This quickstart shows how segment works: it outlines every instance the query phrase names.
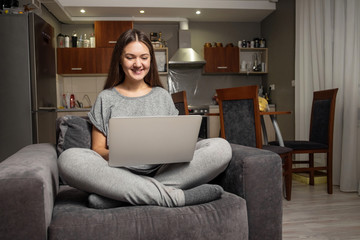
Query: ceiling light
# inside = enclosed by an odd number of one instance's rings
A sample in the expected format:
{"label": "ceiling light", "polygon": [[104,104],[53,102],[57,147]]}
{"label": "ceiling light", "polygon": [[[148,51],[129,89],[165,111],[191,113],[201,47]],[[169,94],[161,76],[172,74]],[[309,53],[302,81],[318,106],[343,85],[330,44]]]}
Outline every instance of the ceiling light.
{"label": "ceiling light", "polygon": [[146,12],[144,10],[140,10],[140,13],[143,14]]}
{"label": "ceiling light", "polygon": [[199,11],[198,9],[196,12],[197,15],[200,15],[201,13],[200,9]]}
{"label": "ceiling light", "polygon": [[80,10],[81,13],[85,13],[86,11],[83,9]]}

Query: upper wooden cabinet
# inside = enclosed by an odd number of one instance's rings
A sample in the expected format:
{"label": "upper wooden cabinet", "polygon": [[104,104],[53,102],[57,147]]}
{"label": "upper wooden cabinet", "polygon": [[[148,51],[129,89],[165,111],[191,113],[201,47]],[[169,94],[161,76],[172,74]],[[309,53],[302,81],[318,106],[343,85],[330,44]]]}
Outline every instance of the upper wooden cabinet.
{"label": "upper wooden cabinet", "polygon": [[204,57],[206,61],[205,69],[205,73],[229,73],[252,74],[264,74],[268,73],[268,48],[249,48],[227,47],[204,47]]}
{"label": "upper wooden cabinet", "polygon": [[96,48],[57,48],[57,74],[91,74],[96,73],[107,74],[109,70],[113,49],[119,37],[123,32],[133,28],[133,21],[95,21],[94,27],[96,42]]}
{"label": "upper wooden cabinet", "polygon": [[65,74],[96,73],[96,55],[95,48],[57,48],[57,74]]}
{"label": "upper wooden cabinet", "polygon": [[94,29],[96,41],[96,47],[99,48],[103,48],[114,47],[117,41],[121,34],[129,29],[133,29],[133,22],[131,21],[95,21],[94,24]]}
{"label": "upper wooden cabinet", "polygon": [[237,47],[204,47],[204,57],[206,61],[205,70],[206,73],[238,73],[239,71],[239,48]]}

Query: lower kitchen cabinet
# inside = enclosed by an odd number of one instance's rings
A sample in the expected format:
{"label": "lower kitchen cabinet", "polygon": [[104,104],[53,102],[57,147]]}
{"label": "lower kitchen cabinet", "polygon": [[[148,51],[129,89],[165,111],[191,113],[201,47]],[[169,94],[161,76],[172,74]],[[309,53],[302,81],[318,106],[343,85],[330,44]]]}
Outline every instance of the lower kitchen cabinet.
{"label": "lower kitchen cabinet", "polygon": [[85,111],[83,110],[77,110],[79,111],[73,110],[68,110],[64,109],[64,110],[57,111],[57,118],[69,115],[74,116],[88,116],[88,112],[90,111],[90,107],[89,109]]}

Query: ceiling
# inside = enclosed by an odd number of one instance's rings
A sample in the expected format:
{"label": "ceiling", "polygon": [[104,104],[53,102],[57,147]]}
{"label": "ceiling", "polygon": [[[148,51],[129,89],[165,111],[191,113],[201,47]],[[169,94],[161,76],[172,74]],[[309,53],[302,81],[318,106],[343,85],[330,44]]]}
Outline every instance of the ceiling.
{"label": "ceiling", "polygon": [[[87,23],[95,21],[104,21],[108,20],[119,21],[124,21],[129,20],[133,21],[162,22],[169,22],[174,21],[179,22],[183,21],[220,22],[260,22],[267,16],[275,10],[277,0],[217,0],[75,0],[41,0],[42,4],[60,21],[64,23]],[[198,10],[202,11],[200,15],[194,13]],[[80,12],[81,8],[85,10],[85,14]],[[142,15],[139,10],[146,10]]]}

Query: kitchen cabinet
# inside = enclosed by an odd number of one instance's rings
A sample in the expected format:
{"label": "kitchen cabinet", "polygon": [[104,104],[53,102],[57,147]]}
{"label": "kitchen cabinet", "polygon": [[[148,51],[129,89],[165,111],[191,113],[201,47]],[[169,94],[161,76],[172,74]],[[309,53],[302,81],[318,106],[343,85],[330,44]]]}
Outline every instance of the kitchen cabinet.
{"label": "kitchen cabinet", "polygon": [[96,48],[96,72],[102,74],[107,74],[109,70],[112,56],[113,50],[113,48]]}
{"label": "kitchen cabinet", "polygon": [[133,22],[131,21],[95,21],[94,24],[94,29],[96,41],[96,48],[113,48],[121,34],[129,29],[133,29]]}
{"label": "kitchen cabinet", "polygon": [[[266,48],[239,48],[239,55],[240,69],[240,73],[251,74],[264,74],[268,73],[268,49]],[[256,58],[257,58],[258,67],[255,72],[253,68],[254,67],[254,63]]]}
{"label": "kitchen cabinet", "polygon": [[96,52],[95,48],[57,48],[57,74],[77,74],[92,73],[96,73]]}
{"label": "kitchen cabinet", "polygon": [[96,48],[57,48],[57,73],[60,74],[107,74],[109,69],[113,50],[119,36],[126,30],[133,28],[133,21],[95,21],[94,26],[96,42]]}
{"label": "kitchen cabinet", "polygon": [[69,115],[74,116],[84,116],[82,117],[88,116],[88,114],[91,109],[90,108],[88,109],[66,109],[58,110],[57,113],[57,118]]}
{"label": "kitchen cabinet", "polygon": [[239,48],[237,47],[233,47],[230,46],[226,47],[204,47],[204,57],[206,61],[205,68],[205,73],[239,73]]}

